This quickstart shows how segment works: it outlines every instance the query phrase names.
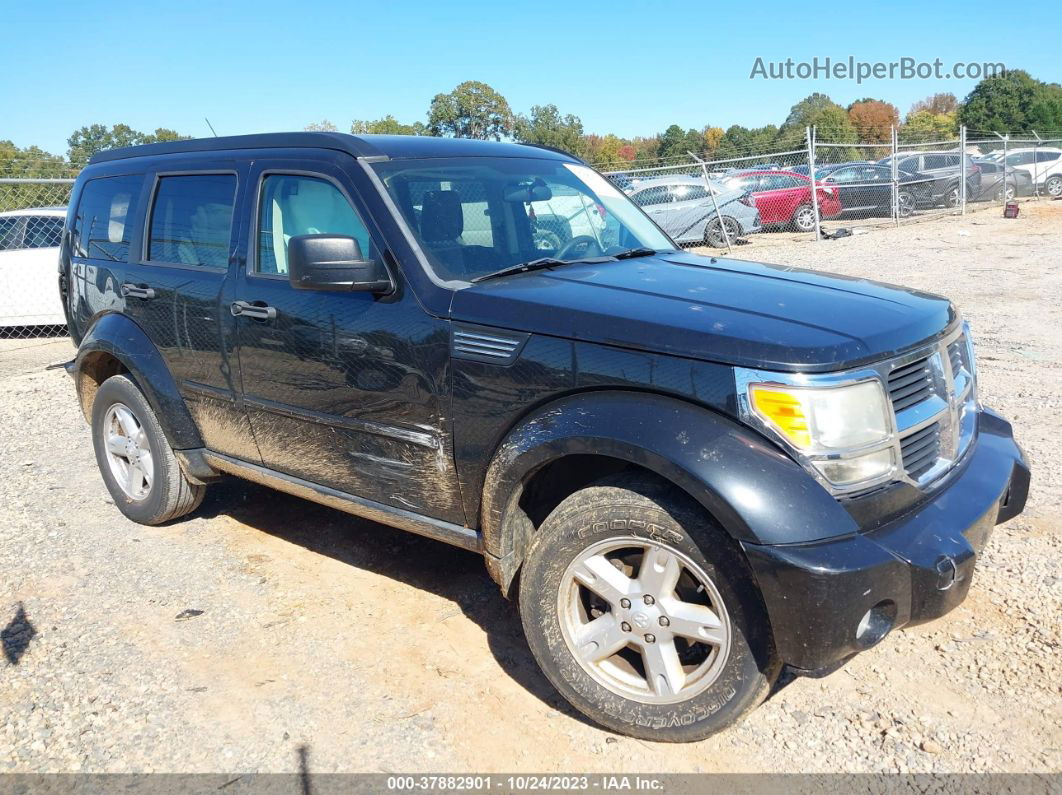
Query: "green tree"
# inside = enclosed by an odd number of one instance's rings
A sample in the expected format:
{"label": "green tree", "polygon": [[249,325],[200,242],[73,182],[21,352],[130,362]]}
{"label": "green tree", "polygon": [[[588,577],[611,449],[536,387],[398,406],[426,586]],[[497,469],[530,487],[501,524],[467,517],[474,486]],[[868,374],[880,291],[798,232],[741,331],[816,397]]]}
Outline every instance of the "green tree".
{"label": "green tree", "polygon": [[585,148],[582,123],[579,117],[570,114],[562,115],[556,105],[549,104],[542,106],[536,105],[532,107],[529,115],[517,115],[514,120],[513,131],[514,136],[518,141],[554,147],[582,157]]}
{"label": "green tree", "polygon": [[149,134],[138,131],[125,124],[115,124],[110,129],[100,123],[78,128],[68,139],[68,158],[73,164],[84,165],[95,153],[109,149],[163,141],[186,140],[190,138],[167,128],[157,128],[154,133]]}
{"label": "green tree", "polygon": [[702,132],[691,128],[684,131],[680,126],[673,124],[666,129],[659,137],[659,143],[657,149],[657,157],[661,159],[676,158],[687,158],[690,151],[699,156],[703,151],[705,142]]}
{"label": "green tree", "polygon": [[319,122],[312,122],[304,127],[304,131],[311,131],[334,132],[338,131],[336,126],[329,119],[323,119]]}
{"label": "green tree", "polygon": [[428,131],[425,125],[420,122],[415,122],[411,124],[406,124],[399,121],[389,114],[379,120],[353,120],[351,127],[351,134],[378,134],[401,135],[427,135]]}
{"label": "green tree", "polygon": [[927,109],[923,109],[909,113],[899,131],[899,138],[905,142],[948,140],[957,137],[958,131],[956,112],[944,113],[935,113]]}
{"label": "green tree", "polygon": [[846,109],[831,100],[826,94],[814,93],[794,105],[780,130],[779,139],[787,148],[801,145],[805,137],[805,127],[815,126],[817,140],[833,143],[856,143],[857,136]]}
{"label": "green tree", "polygon": [[761,155],[765,155],[778,150],[779,128],[774,125],[767,125],[763,127],[750,129],[739,125],[733,125],[723,134],[718,148],[714,155],[716,159],[734,158]]}
{"label": "green tree", "polygon": [[437,94],[432,100],[429,111],[428,126],[431,134],[467,138],[500,140],[511,134],[513,125],[512,114],[509,104],[502,95],[485,83],[477,81],[467,81],[458,85],[450,92]]}
{"label": "green tree", "polygon": [[1055,131],[1062,130],[1062,85],[1045,83],[1032,77],[1024,70],[1010,70],[1003,75],[988,77],[979,82],[958,109],[958,122],[976,131],[1017,132],[1028,132],[1034,129]]}
{"label": "green tree", "polygon": [[[70,178],[76,176],[78,169],[72,167],[60,156],[49,153],[35,146],[22,149],[9,140],[0,140],[0,178]],[[8,210],[65,204],[69,196],[69,185],[59,184],[36,184],[17,183],[0,185],[0,210]]]}

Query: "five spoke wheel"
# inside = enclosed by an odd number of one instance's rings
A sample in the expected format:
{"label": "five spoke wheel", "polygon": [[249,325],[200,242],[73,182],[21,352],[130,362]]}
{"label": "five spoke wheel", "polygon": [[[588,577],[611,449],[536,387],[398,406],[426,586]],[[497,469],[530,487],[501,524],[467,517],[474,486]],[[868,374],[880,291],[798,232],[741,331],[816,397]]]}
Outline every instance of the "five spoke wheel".
{"label": "five spoke wheel", "polygon": [[613,692],[645,703],[671,703],[689,699],[714,683],[726,661],[731,635],[730,623],[719,591],[701,567],[685,554],[659,541],[635,537],[611,538],[589,547],[567,567],[559,594],[558,608],[565,640],[578,662],[593,678]]}
{"label": "five spoke wheel", "polygon": [[122,403],[115,403],[108,408],[101,431],[109,465],[114,479],[128,497],[133,500],[143,500],[150,492],[154,477],[154,465],[152,451],[144,428],[130,409]]}

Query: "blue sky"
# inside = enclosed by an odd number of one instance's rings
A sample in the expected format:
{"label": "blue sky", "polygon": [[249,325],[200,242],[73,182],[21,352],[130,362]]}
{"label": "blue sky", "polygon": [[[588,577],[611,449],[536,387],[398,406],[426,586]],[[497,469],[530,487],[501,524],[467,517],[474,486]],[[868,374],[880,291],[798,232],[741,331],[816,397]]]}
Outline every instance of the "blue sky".
{"label": "blue sky", "polygon": [[[779,124],[793,104],[813,91],[823,91],[842,104],[868,95],[890,100],[904,113],[915,100],[942,90],[965,96],[976,80],[954,80],[749,80],[754,59],[810,61],[813,56],[888,62],[907,56],[924,61],[999,61],[1049,81],[1062,81],[1057,28],[1036,23],[1047,12],[979,0],[955,4],[874,0],[826,8],[793,3],[686,0],[647,2],[460,1],[359,3],[348,0],[179,0],[153,6],[140,0],[14,0],[4,5],[0,138],[64,153],[69,133],[83,124],[123,122],[143,131],[165,126],[195,136],[208,135],[206,116],[220,135],[296,129],[326,117],[345,131],[353,118],[377,118],[390,113],[404,121],[424,120],[432,96],[468,79],[484,80],[502,93],[517,112],[549,102],[581,117],[587,131],[650,136],[674,122],[686,127]],[[796,16],[801,8],[811,8],[811,19]]]}

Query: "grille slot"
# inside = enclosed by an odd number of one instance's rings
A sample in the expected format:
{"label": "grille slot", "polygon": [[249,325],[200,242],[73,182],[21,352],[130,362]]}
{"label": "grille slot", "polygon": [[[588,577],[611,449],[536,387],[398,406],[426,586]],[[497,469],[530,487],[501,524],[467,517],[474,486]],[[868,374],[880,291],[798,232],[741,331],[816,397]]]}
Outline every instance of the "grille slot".
{"label": "grille slot", "polygon": [[964,369],[968,370],[966,359],[966,344],[964,336],[948,345],[948,353],[953,375],[958,373]]}
{"label": "grille slot", "polygon": [[888,376],[888,388],[889,396],[894,408],[897,413],[921,402],[930,397],[932,393],[932,385],[929,368],[929,356],[894,369]]}
{"label": "grille slot", "polygon": [[904,469],[909,476],[916,479],[926,472],[934,465],[940,454],[940,422],[935,422],[901,439],[901,452]]}
{"label": "grille slot", "polygon": [[510,336],[496,332],[488,332],[463,328],[454,328],[452,340],[453,355],[459,358],[502,364],[509,364],[514,361],[528,335],[515,335]]}

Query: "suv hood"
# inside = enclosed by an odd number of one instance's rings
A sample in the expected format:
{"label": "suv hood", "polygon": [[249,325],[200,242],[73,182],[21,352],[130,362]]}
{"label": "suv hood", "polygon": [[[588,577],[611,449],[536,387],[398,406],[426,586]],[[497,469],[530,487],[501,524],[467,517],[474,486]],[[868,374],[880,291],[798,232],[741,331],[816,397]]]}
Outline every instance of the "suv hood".
{"label": "suv hood", "polygon": [[807,372],[835,370],[890,356],[946,332],[959,319],[950,302],[942,297],[869,281],[799,269],[667,251],[653,256],[596,264],[576,264],[488,281],[455,292],[451,309],[452,320],[756,368]]}

